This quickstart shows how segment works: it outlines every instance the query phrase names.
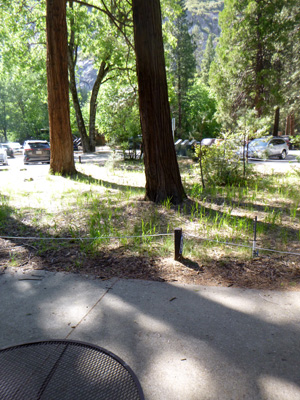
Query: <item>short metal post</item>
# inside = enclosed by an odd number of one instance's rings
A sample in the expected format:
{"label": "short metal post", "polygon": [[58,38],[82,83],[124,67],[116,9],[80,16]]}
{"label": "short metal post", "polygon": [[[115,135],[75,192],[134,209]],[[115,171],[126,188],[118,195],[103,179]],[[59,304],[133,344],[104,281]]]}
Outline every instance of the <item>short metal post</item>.
{"label": "short metal post", "polygon": [[79,163],[81,163],[81,156],[79,154]]}
{"label": "short metal post", "polygon": [[175,254],[174,259],[177,261],[181,259],[182,258],[183,242],[182,228],[175,228],[174,233],[174,238]]}
{"label": "short metal post", "polygon": [[254,257],[258,256],[258,250],[256,250],[256,242],[257,226],[257,216],[255,216],[254,223],[254,236],[253,243],[252,256]]}

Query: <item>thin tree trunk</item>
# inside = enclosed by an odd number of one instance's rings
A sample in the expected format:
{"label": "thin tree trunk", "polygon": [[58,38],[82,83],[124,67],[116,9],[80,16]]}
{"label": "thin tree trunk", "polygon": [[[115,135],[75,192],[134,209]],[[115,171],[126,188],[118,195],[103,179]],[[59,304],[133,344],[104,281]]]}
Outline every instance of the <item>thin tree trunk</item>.
{"label": "thin tree trunk", "polygon": [[263,47],[260,26],[262,17],[261,12],[258,12],[256,19],[257,26],[256,31],[256,36],[257,44],[255,64],[255,91],[254,106],[257,112],[258,119],[263,115],[263,100],[264,86],[261,80],[261,74],[264,68],[264,62]]}
{"label": "thin tree trunk", "polygon": [[48,104],[50,139],[51,153],[50,168],[53,173],[60,173],[64,175],[74,174],[76,171],[74,162],[73,145],[70,123],[69,96],[68,73],[68,49],[67,36],[66,13],[66,0],[47,0],[46,26],[47,38],[47,74]]}
{"label": "thin tree trunk", "polygon": [[[70,21],[70,37],[68,47],[68,58],[69,80],[69,86],[72,97],[73,105],[75,110],[76,120],[77,125],[81,140],[83,152],[86,153],[91,151],[90,146],[89,140],[86,129],[85,124],[82,113],[78,96],[76,81],[75,70],[77,58],[77,46],[75,43],[74,20],[73,16],[71,16]],[[71,1],[69,2],[70,8],[73,8],[73,2]]]}
{"label": "thin tree trunk", "polygon": [[273,136],[278,136],[279,127],[280,113],[280,109],[278,106],[275,111],[274,125],[273,130]]}
{"label": "thin tree trunk", "polygon": [[286,117],[285,130],[285,135],[289,135],[290,133],[290,122],[291,122],[290,118],[290,114]]}
{"label": "thin tree trunk", "polygon": [[180,57],[178,57],[178,67],[177,71],[178,77],[178,127],[179,137],[183,137],[181,136],[182,132],[182,94],[181,75],[181,64]]}
{"label": "thin tree trunk", "polygon": [[96,141],[96,126],[95,122],[96,122],[97,100],[98,95],[101,84],[104,78],[107,74],[109,70],[109,66],[106,66],[106,62],[102,61],[98,72],[97,77],[93,86],[90,102],[89,136],[90,140],[90,145],[91,151],[95,151]]}
{"label": "thin tree trunk", "polygon": [[295,115],[293,111],[290,116],[290,134],[291,136],[295,136]]}
{"label": "thin tree trunk", "polygon": [[146,198],[155,202],[160,202],[169,199],[176,204],[181,203],[185,197],[178,166],[172,134],[171,117],[168,95],[162,34],[160,0],[132,0],[133,10],[134,32],[139,95],[140,113],[143,138],[145,173],[146,177]]}

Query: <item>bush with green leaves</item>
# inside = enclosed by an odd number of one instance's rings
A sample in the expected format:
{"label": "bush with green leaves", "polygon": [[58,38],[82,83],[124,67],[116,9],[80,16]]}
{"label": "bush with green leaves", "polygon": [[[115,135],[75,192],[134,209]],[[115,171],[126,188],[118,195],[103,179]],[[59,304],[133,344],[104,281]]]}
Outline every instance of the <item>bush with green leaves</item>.
{"label": "bush with green leaves", "polygon": [[295,135],[297,136],[292,137],[290,141],[290,144],[291,142],[293,148],[295,149],[299,149],[300,147],[300,135]]}
{"label": "bush with green leaves", "polygon": [[224,138],[226,139],[222,140],[211,146],[204,146],[198,145],[195,149],[195,154],[199,161],[200,170],[203,186],[207,185],[210,186],[243,185],[247,179],[249,179],[251,168],[249,164],[244,164],[237,153],[239,145],[240,144],[233,139]]}
{"label": "bush with green leaves", "polygon": [[135,151],[141,146],[136,145],[141,142],[141,131],[139,111],[138,101],[135,87],[127,86],[121,80],[119,84],[109,85],[103,89],[102,96],[99,100],[99,107],[104,111],[100,113],[97,118],[97,124],[99,131],[104,134],[106,139],[112,148],[122,149],[124,157],[135,158],[139,157],[139,152]]}

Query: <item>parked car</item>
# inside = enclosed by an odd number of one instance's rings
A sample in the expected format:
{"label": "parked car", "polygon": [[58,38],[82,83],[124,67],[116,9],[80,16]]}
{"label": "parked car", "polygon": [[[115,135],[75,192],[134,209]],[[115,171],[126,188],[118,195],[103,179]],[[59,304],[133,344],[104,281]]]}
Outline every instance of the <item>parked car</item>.
{"label": "parked car", "polygon": [[12,147],[7,143],[3,143],[2,146],[3,147],[6,149],[7,156],[13,158],[14,156],[14,151]]}
{"label": "parked car", "polygon": [[281,159],[285,159],[288,154],[289,148],[285,140],[279,137],[264,137],[262,138],[254,139],[249,143],[247,151],[249,158],[258,158],[260,159],[272,157],[278,157]]}
{"label": "parked car", "polygon": [[216,140],[216,138],[205,138],[201,140],[201,146],[210,146],[214,144]]}
{"label": "parked car", "polygon": [[11,143],[6,143],[13,149],[14,153],[15,154],[22,154],[22,149],[23,151],[21,144],[17,142],[9,142]]}
{"label": "parked car", "polygon": [[2,147],[4,146],[0,144],[0,163],[4,165],[8,165],[7,158],[7,153],[5,147]]}
{"label": "parked car", "polygon": [[24,164],[39,162],[51,163],[50,162],[50,144],[45,140],[29,140],[25,142],[24,143],[24,147],[23,151],[24,157]]}

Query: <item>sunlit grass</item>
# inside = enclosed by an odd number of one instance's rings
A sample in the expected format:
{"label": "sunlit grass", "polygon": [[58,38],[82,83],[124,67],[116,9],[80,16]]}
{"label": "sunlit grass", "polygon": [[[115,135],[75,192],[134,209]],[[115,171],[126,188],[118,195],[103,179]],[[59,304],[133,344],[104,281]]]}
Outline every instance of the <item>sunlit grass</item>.
{"label": "sunlit grass", "polygon": [[[231,254],[246,259],[251,256],[251,243],[253,239],[253,219],[258,216],[257,233],[260,247],[288,250],[292,243],[293,251],[300,250],[300,216],[299,212],[300,196],[298,172],[270,175],[259,174],[245,186],[209,187],[204,189],[201,184],[199,172],[192,162],[184,160],[181,165],[181,171],[188,199],[179,206],[173,206],[169,199],[158,205],[143,200],[145,181],[143,163],[115,160],[102,167],[91,164],[81,164],[77,166],[78,174],[73,177],[65,178],[59,175],[48,175],[42,180],[20,180],[18,185],[14,185],[8,180],[1,185],[0,226],[3,232],[26,236],[84,239],[79,242],[81,251],[94,253],[108,249],[121,249],[137,254],[147,254],[152,256],[171,257],[174,251],[173,236],[159,236],[159,234],[171,234],[176,227],[181,227],[185,236],[184,243],[184,256],[197,260]],[[35,241],[41,253],[51,246],[59,246],[48,242]],[[244,245],[249,247],[232,247],[224,245],[224,242]]]}

